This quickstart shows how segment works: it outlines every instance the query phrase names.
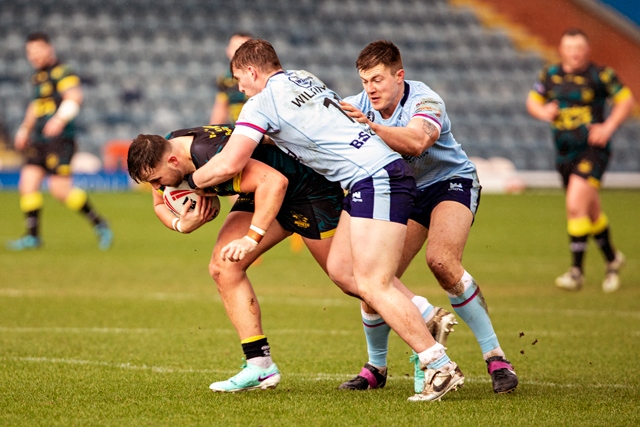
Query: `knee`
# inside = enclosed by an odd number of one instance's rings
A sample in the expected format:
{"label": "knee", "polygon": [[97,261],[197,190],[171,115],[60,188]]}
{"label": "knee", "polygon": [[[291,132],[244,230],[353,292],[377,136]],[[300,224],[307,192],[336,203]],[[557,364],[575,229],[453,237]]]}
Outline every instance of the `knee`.
{"label": "knee", "polygon": [[439,253],[435,251],[427,251],[427,264],[437,280],[443,289],[448,290],[452,288],[456,284],[455,269],[460,262],[441,252]]}
{"label": "knee", "polygon": [[327,266],[329,278],[347,295],[357,297],[358,295],[353,276],[350,271],[348,271],[340,264],[334,264],[333,266],[328,264]]}

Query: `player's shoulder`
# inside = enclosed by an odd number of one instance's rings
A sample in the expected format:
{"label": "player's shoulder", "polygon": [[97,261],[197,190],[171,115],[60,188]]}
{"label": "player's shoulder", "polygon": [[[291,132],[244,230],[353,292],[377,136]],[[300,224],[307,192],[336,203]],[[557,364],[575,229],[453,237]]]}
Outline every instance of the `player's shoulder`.
{"label": "player's shoulder", "polygon": [[407,80],[406,82],[408,83],[410,88],[409,99],[422,98],[431,98],[436,99],[442,101],[441,96],[426,84],[420,81]]}
{"label": "player's shoulder", "polygon": [[616,74],[615,70],[611,67],[607,65],[591,63],[589,65],[589,69],[593,75],[597,76],[600,81],[604,83],[608,83],[612,81],[616,78]]}
{"label": "player's shoulder", "polygon": [[50,71],[50,75],[53,80],[60,80],[63,78],[70,76],[75,76],[75,73],[70,65],[61,63],[54,66]]}
{"label": "player's shoulder", "polygon": [[368,105],[369,99],[365,91],[360,92],[360,93],[343,98],[343,101],[355,106],[361,109]]}

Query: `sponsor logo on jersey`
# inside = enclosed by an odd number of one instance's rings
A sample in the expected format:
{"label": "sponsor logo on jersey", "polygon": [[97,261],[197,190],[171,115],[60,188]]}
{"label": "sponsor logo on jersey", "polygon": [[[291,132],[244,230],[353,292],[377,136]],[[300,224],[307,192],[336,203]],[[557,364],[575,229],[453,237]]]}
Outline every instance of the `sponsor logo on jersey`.
{"label": "sponsor logo on jersey", "polygon": [[363,202],[360,191],[358,191],[352,193],[352,202]]}
{"label": "sponsor logo on jersey", "polygon": [[307,89],[311,87],[313,82],[313,77],[309,76],[305,77],[301,77],[294,73],[288,73],[290,72],[286,73],[286,74],[291,82],[299,86]]}
{"label": "sponsor logo on jersey", "polygon": [[462,183],[457,183],[451,182],[449,187],[449,191],[463,191]]}

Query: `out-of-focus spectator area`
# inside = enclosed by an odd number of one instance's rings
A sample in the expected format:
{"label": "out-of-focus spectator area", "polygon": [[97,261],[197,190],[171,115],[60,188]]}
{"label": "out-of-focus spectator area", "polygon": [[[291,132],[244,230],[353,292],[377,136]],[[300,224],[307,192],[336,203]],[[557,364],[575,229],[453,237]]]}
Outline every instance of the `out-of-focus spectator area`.
{"label": "out-of-focus spectator area", "polygon": [[[126,152],[126,142],[140,133],[165,134],[174,129],[206,124],[215,96],[215,77],[229,66],[224,50],[230,33],[239,30],[248,31],[273,43],[285,68],[310,70],[344,97],[362,90],[354,62],[362,48],[371,41],[384,38],[395,42],[402,51],[407,79],[423,80],[443,97],[453,124],[453,133],[469,155],[483,158],[502,157],[511,161],[518,170],[552,170],[554,154],[548,126],[529,117],[525,109],[525,98],[545,61],[536,51],[517,49],[507,31],[483,26],[472,8],[455,6],[444,0],[296,0],[180,0],[13,0],[0,3],[0,124],[6,149],[22,119],[31,91],[29,77],[32,72],[23,52],[27,33],[37,30],[48,32],[60,58],[73,66],[84,82],[85,100],[78,120],[81,131],[79,139],[80,150],[98,156],[106,169],[119,169]],[[640,122],[631,119],[615,134],[615,153],[609,171],[640,172]]]}

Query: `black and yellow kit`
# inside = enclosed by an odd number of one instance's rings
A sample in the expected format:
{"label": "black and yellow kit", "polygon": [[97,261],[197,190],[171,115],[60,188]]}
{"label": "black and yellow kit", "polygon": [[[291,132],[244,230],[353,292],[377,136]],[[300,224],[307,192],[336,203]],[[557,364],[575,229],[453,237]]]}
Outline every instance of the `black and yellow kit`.
{"label": "black and yellow kit", "polygon": [[530,94],[533,98],[542,103],[557,101],[561,112],[551,125],[557,153],[556,161],[558,169],[563,178],[566,187],[570,174],[576,174],[588,180],[594,185],[598,185],[605,170],[611,153],[610,141],[604,148],[588,146],[588,126],[594,123],[602,123],[605,119],[605,110],[607,99],[611,98],[615,104],[631,96],[630,90],[621,82],[613,69],[589,63],[586,69],[578,73],[565,73],[560,63],[545,67],[540,73],[539,78]]}
{"label": "black and yellow kit", "polygon": [[230,123],[235,123],[245,102],[248,100],[247,96],[239,90],[237,81],[228,69],[225,74],[221,75],[217,79],[217,88],[218,92],[216,96],[218,98],[224,98],[228,104],[229,112],[229,119]]}
{"label": "black and yellow kit", "polygon": [[30,137],[30,143],[26,152],[26,164],[33,164],[44,167],[48,173],[63,175],[69,175],[71,158],[76,150],[75,138],[76,130],[74,119],[70,121],[58,136],[51,138],[45,137],[42,132],[46,123],[56,112],[62,102],[62,95],[66,90],[80,85],[80,78],[66,65],[57,63],[50,67],[36,71],[31,79],[34,88],[31,107],[35,113],[36,119],[35,126]]}
{"label": "black and yellow kit", "polygon": [[[320,239],[330,237],[335,233],[342,207],[344,192],[338,183],[331,182],[308,167],[301,164],[274,146],[266,144],[258,144],[251,157],[268,165],[282,173],[289,181],[282,206],[276,218],[284,229],[312,239]],[[198,169],[224,148],[233,130],[233,126],[224,125],[213,125],[173,131],[168,135],[167,140],[183,136],[193,136],[190,153],[194,164]],[[210,189],[221,196],[240,195],[231,210],[254,212],[254,194],[240,193],[241,175],[215,186]]]}

